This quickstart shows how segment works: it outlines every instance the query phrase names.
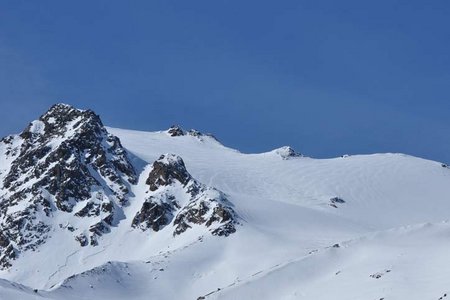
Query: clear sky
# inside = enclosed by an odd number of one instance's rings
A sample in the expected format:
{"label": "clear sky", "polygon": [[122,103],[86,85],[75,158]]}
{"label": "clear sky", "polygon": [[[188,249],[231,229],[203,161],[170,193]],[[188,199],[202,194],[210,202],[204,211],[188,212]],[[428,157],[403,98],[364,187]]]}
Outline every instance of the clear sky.
{"label": "clear sky", "polygon": [[0,136],[18,132],[55,102],[61,102],[95,110],[108,126],[145,130],[162,130],[173,124],[213,133],[225,144],[245,152],[260,152],[288,144],[304,154],[315,157],[332,157],[348,153],[401,152],[450,163],[450,0],[418,1],[414,0],[342,1],[227,1],[223,0],[187,1],[114,1],[110,0],[80,1],[40,1],[0,0]]}

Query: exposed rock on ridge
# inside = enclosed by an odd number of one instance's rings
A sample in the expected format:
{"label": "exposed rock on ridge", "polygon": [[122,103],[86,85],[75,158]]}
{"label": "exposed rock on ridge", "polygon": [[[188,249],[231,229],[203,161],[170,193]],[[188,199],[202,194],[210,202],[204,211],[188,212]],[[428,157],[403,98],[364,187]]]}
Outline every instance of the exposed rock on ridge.
{"label": "exposed rock on ridge", "polygon": [[203,138],[206,137],[212,138],[213,140],[218,141],[216,137],[213,135],[209,133],[203,133],[197,130],[193,129],[191,129],[187,131],[178,125],[173,125],[165,132],[172,137],[186,136],[190,136],[195,137],[201,141],[203,141]]}
{"label": "exposed rock on ridge", "polygon": [[272,151],[281,157],[281,158],[285,160],[298,157],[302,157],[303,155],[297,152],[292,148],[289,146],[284,146],[282,147],[274,150]]}

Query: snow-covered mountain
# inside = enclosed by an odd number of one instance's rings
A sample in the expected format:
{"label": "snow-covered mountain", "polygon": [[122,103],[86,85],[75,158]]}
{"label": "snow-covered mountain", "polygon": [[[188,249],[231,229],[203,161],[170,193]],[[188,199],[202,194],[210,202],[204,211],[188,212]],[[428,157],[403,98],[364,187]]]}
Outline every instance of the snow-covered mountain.
{"label": "snow-covered mountain", "polygon": [[0,299],[285,299],[444,299],[450,295],[450,226],[448,222],[450,207],[450,169],[444,164],[400,154],[382,154],[347,156],[331,159],[311,159],[286,146],[261,154],[244,154],[223,145],[212,135],[173,126],[166,131],[142,132],[104,127],[99,117],[91,110],[82,110],[58,103],[21,133],[3,138],[0,142],[0,293]]}
{"label": "snow-covered mountain", "polygon": [[59,229],[70,232],[82,246],[97,244],[97,237],[109,231],[109,227],[117,224],[123,216],[122,206],[127,204],[130,193],[130,187],[137,182],[136,172],[118,138],[108,133],[97,116],[91,111],[81,111],[66,105],[55,105],[38,120],[32,122],[20,135],[6,137],[0,141],[1,164],[0,175],[0,202],[1,212],[0,227],[1,249],[0,263],[3,270],[11,267],[12,263],[23,251],[35,250],[49,238],[56,225],[54,221],[58,220]]}

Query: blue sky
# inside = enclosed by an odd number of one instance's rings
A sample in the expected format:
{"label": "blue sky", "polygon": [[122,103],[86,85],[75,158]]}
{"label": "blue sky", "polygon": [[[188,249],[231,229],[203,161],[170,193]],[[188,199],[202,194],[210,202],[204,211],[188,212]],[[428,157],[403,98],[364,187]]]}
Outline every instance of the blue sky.
{"label": "blue sky", "polygon": [[402,152],[441,161],[450,161],[450,1],[297,1],[75,1],[0,1],[0,136],[18,132],[55,102],[61,102],[95,110],[109,126],[144,130],[162,130],[174,124],[213,133],[225,144],[247,152],[259,152],[289,144],[306,155],[317,157],[332,157],[347,153]]}

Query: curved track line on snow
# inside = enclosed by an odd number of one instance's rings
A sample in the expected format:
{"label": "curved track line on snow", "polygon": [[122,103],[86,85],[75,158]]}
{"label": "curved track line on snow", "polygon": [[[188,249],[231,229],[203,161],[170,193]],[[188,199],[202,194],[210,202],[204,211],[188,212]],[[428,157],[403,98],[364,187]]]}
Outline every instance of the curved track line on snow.
{"label": "curved track line on snow", "polygon": [[[52,278],[64,268],[67,267],[68,263],[70,258],[79,252],[81,250],[76,250],[66,257],[65,262],[63,265],[59,266],[57,270],[48,277],[48,282],[50,282]],[[55,285],[53,284],[50,288],[51,288]]]}

